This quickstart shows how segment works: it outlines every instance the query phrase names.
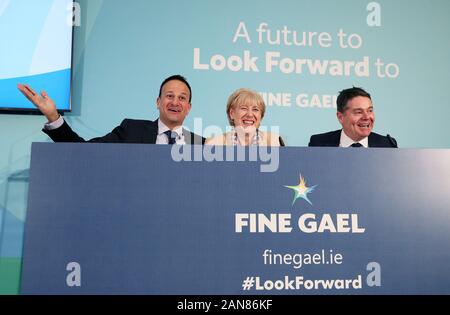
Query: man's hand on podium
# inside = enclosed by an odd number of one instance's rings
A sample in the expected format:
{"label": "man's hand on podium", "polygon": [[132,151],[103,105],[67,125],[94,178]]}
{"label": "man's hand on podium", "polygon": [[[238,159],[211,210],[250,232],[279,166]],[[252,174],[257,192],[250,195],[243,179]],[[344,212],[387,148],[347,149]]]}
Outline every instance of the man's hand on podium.
{"label": "man's hand on podium", "polygon": [[34,91],[31,87],[25,84],[18,84],[17,86],[21,93],[37,107],[43,115],[45,115],[50,123],[55,121],[59,118],[59,114],[57,111],[56,106],[53,100],[49,97],[45,91],[41,91],[40,95]]}

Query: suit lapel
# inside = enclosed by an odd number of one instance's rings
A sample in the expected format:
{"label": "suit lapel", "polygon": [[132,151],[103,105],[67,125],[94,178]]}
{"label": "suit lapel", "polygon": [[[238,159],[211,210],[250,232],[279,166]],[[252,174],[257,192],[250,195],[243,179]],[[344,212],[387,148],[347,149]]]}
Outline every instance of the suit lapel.
{"label": "suit lapel", "polygon": [[341,130],[335,130],[337,131],[333,132],[331,137],[330,138],[330,142],[331,140],[330,146],[339,147],[340,143]]}
{"label": "suit lapel", "polygon": [[204,138],[183,128],[183,133],[186,145],[203,145],[205,140]]}
{"label": "suit lapel", "polygon": [[382,143],[377,135],[372,132],[369,136],[368,139],[368,147],[383,147]]}
{"label": "suit lapel", "polygon": [[158,134],[158,120],[156,120],[156,121],[148,123],[145,128],[146,129],[142,136],[143,138],[143,143],[147,143],[154,144],[156,143],[156,139]]}
{"label": "suit lapel", "polygon": [[191,145],[194,141],[193,140],[193,134],[187,130],[183,128],[183,133],[185,142],[187,145]]}

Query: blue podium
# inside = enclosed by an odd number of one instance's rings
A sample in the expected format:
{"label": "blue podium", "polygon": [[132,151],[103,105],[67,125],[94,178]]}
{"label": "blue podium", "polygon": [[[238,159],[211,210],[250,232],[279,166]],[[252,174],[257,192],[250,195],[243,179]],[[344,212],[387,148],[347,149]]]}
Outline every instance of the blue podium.
{"label": "blue podium", "polygon": [[[21,290],[22,294],[158,294],[169,295],[362,294],[450,294],[450,150],[359,149],[286,147],[271,151],[271,171],[262,171],[269,163],[267,159],[237,159],[238,152],[230,153],[227,159],[211,161],[211,153],[222,149],[205,146],[183,147],[162,145],[34,143],[32,147],[29,200],[25,231]],[[185,156],[197,157],[179,159],[181,150]]]}

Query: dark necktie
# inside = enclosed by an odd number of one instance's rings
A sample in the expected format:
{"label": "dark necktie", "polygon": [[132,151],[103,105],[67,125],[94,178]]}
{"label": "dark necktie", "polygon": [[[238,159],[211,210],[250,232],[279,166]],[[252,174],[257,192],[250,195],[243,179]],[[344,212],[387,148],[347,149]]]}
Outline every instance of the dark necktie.
{"label": "dark necktie", "polygon": [[164,132],[167,135],[168,139],[168,144],[171,145],[176,143],[176,140],[175,142],[177,135],[177,133],[175,132],[170,131],[172,130],[168,130]]}
{"label": "dark necktie", "polygon": [[362,144],[358,143],[354,143],[350,146],[353,147],[358,148],[362,147]]}

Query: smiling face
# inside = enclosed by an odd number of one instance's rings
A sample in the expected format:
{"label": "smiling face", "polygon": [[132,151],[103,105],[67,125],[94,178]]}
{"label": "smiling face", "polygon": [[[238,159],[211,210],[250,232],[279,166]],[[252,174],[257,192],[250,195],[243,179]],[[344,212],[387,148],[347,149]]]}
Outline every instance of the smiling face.
{"label": "smiling face", "polygon": [[184,120],[188,114],[191,108],[190,97],[190,93],[188,88],[186,84],[178,80],[171,80],[164,84],[162,88],[161,95],[157,100],[157,107],[159,111],[159,117],[164,124],[171,129],[178,127],[183,125]]}
{"label": "smiling face", "polygon": [[235,127],[241,127],[245,129],[249,128],[253,128],[255,129],[259,128],[261,122],[262,116],[262,109],[254,102],[247,102],[247,103],[236,105],[230,109],[229,115],[234,124]]}
{"label": "smiling face", "polygon": [[356,96],[348,101],[346,106],[343,112],[337,112],[338,119],[341,124],[346,135],[356,142],[360,141],[364,138],[369,136],[372,131],[374,125],[375,117],[373,109],[372,101],[368,97],[360,96]]}
{"label": "smiling face", "polygon": [[245,132],[258,129],[265,112],[265,106],[263,98],[256,92],[242,87],[231,94],[227,103],[227,113],[230,124],[236,128],[245,130]]}

